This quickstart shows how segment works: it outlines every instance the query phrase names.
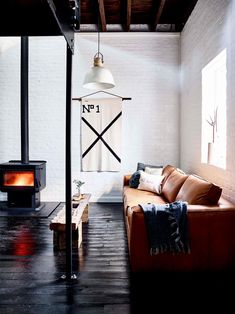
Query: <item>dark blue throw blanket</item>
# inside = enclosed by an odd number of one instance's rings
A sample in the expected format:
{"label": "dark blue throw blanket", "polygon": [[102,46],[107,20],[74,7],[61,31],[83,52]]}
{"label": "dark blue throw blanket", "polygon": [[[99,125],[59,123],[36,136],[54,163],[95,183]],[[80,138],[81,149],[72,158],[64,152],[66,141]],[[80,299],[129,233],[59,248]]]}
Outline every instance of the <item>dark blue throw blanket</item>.
{"label": "dark blue throw blanket", "polygon": [[156,204],[145,204],[139,205],[143,209],[150,247],[150,254],[155,255],[159,253],[168,252],[175,254],[176,253],[189,253],[188,229],[187,216],[187,202],[180,201],[176,201],[172,203],[158,205]]}

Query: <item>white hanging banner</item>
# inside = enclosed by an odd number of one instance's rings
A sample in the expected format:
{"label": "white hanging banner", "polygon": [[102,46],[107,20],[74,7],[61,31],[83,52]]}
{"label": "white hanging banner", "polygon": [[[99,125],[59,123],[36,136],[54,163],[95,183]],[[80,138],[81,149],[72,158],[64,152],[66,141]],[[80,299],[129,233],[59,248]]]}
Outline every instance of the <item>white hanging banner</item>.
{"label": "white hanging banner", "polygon": [[115,98],[98,98],[97,99],[91,98],[82,98],[81,107],[81,144],[82,160],[81,165],[82,171],[120,171],[121,165],[121,145],[122,123],[122,98]]}

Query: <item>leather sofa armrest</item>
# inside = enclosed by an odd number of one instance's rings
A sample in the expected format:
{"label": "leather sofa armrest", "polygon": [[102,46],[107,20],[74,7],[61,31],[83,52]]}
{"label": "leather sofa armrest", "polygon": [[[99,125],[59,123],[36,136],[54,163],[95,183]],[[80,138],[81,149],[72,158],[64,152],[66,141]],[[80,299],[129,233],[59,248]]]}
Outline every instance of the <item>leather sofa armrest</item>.
{"label": "leather sofa armrest", "polygon": [[133,212],[138,213],[143,213],[143,211],[140,206],[134,206],[132,207],[128,206],[127,210],[127,214],[130,215],[134,214],[133,213]]}
{"label": "leather sofa armrest", "polygon": [[132,207],[128,206],[126,210],[126,214],[129,225],[130,228],[132,224],[133,215],[134,216],[142,217],[144,220],[144,215],[143,211],[140,206],[134,206]]}
{"label": "leather sofa armrest", "polygon": [[126,186],[130,185],[129,184],[129,181],[132,175],[130,174],[126,175],[124,175],[123,185]]}

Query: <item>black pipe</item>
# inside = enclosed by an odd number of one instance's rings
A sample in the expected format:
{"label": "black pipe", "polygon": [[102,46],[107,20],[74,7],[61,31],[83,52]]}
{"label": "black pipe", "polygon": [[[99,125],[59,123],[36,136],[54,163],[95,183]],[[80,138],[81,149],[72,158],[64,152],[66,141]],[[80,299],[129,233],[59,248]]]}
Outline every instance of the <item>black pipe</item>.
{"label": "black pipe", "polygon": [[22,36],[21,39],[21,162],[26,164],[29,163],[29,124],[28,103],[28,37],[26,36]]}
{"label": "black pipe", "polygon": [[67,44],[67,57],[66,80],[66,137],[66,157],[65,155],[66,163],[65,183],[66,205],[66,279],[71,281],[72,277],[72,219],[72,197],[71,174],[71,102],[72,80],[72,52]]}

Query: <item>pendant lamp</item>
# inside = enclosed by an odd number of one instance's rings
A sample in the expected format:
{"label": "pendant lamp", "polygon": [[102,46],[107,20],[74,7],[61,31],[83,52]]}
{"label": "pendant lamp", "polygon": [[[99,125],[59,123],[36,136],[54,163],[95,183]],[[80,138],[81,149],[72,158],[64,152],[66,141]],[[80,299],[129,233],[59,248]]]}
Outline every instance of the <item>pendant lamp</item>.
{"label": "pendant lamp", "polygon": [[98,25],[98,52],[95,54],[94,59],[94,63],[89,73],[87,73],[84,80],[83,87],[84,87],[88,89],[109,89],[114,87],[115,83],[112,74],[109,69],[107,69],[104,65],[104,60],[103,55],[100,51],[100,41],[99,22]]}

